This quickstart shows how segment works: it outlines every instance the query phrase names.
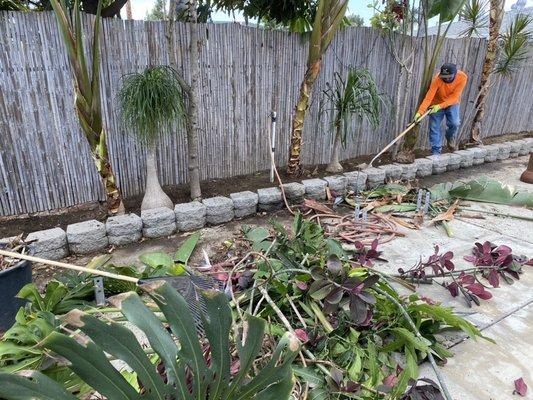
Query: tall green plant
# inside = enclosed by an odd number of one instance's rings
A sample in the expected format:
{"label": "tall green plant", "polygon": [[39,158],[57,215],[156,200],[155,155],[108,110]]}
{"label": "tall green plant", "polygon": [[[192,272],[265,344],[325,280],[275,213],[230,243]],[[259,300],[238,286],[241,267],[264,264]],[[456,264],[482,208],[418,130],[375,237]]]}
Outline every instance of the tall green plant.
{"label": "tall green plant", "polygon": [[145,195],[140,210],[162,207],[173,208],[173,203],[161,188],[157,174],[156,155],[156,145],[159,135],[163,132],[168,132],[172,123],[185,120],[185,110],[182,90],[175,73],[173,69],[165,66],[147,67],[142,73],[133,73],[124,77],[118,97],[123,121],[127,128],[131,127],[139,141],[147,146],[147,175]]}
{"label": "tall green plant", "polygon": [[302,135],[305,117],[310,101],[311,91],[320,71],[322,58],[334,37],[344,17],[348,4],[348,0],[318,0],[317,8],[314,18],[313,27],[309,43],[309,51],[306,71],[304,77],[300,86],[299,97],[296,104],[293,116],[287,170],[287,174],[294,174],[299,172],[301,168],[301,157]]}
{"label": "tall green plant", "polygon": [[372,128],[376,129],[380,121],[380,116],[385,105],[388,104],[388,99],[384,94],[380,93],[376,84],[371,74],[367,69],[361,68],[350,68],[345,79],[339,73],[335,73],[333,84],[327,83],[324,93],[331,104],[331,110],[334,116],[332,123],[335,130],[334,137],[334,141],[330,163],[326,171],[334,173],[342,172],[343,168],[339,162],[339,158],[340,146],[346,146],[350,119],[354,118],[361,122],[364,120],[368,121]]}
{"label": "tall green plant", "polygon": [[[132,332],[120,324],[105,322],[76,310],[68,314],[65,322],[81,331],[91,339],[83,344],[64,334],[53,332],[42,342],[45,347],[67,359],[71,364],[70,368],[84,381],[104,397],[115,400],[148,399],[220,400],[271,399],[288,399],[293,387],[293,380],[291,364],[299,350],[299,340],[288,332],[280,340],[270,356],[260,365],[256,365],[256,359],[261,349],[265,331],[265,321],[249,315],[238,333],[235,342],[239,365],[238,372],[231,374],[230,334],[233,322],[228,301],[224,294],[216,291],[208,291],[203,293],[206,309],[202,316],[203,326],[208,344],[198,340],[193,317],[185,300],[166,283],[159,281],[143,287],[163,313],[172,333],[179,341],[179,346],[156,315],[146,307],[136,293],[126,293],[119,305],[126,318],[146,335],[154,352],[158,355],[166,377],[159,374]],[[37,371],[27,371],[21,375],[0,373],[0,396],[9,399],[34,398],[56,400],[76,399],[58,384]],[[126,362],[135,373],[142,389],[140,393],[117,371],[108,359],[107,354]],[[204,356],[206,348],[210,357]]]}
{"label": "tall green plant", "polygon": [[99,74],[100,68],[99,39],[102,1],[99,2],[94,25],[91,52],[92,61],[89,69],[85,53],[81,24],[81,12],[79,6],[79,0],[74,0],[73,21],[67,17],[67,12],[63,4],[58,0],[50,0],[65,44],[74,79],[75,99],[75,108],[81,128],[89,144],[97,170],[102,180],[106,193],[109,212],[113,214],[123,210],[122,198],[109,160],[106,138],[106,132],[103,126],[100,96],[100,85]]}

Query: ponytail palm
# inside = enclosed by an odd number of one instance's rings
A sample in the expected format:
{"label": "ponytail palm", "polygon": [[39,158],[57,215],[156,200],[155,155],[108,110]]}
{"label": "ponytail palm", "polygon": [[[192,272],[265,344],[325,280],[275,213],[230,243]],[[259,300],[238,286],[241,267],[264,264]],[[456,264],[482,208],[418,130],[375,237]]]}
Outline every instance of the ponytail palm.
{"label": "ponytail palm", "polygon": [[141,210],[163,207],[173,208],[173,204],[169,197],[162,191],[157,174],[156,155],[156,144],[159,137],[162,133],[167,132],[172,124],[185,118],[183,94],[175,73],[171,68],[164,66],[146,68],[142,73],[136,73],[128,75],[123,78],[123,83],[119,96],[122,118],[126,126],[132,129],[138,140],[147,146],[147,177],[145,195],[141,206]]}
{"label": "ponytail palm", "polygon": [[372,76],[367,69],[351,68],[348,73],[346,79],[336,72],[333,84],[327,83],[327,88],[324,93],[331,103],[331,110],[334,114],[333,122],[332,124],[335,129],[335,136],[330,163],[326,171],[334,173],[342,172],[343,168],[339,162],[340,145],[346,146],[350,119],[355,118],[361,122],[366,119],[374,130],[380,123],[380,116],[383,110],[388,104],[388,99],[384,94],[380,93]]}

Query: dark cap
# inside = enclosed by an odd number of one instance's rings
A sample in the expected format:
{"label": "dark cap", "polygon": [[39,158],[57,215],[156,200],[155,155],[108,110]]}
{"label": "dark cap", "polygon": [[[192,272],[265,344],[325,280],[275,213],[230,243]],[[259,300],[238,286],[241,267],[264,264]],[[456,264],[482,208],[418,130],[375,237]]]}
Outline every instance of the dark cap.
{"label": "dark cap", "polygon": [[440,72],[439,76],[445,78],[449,77],[453,77],[457,72],[457,67],[455,64],[451,63],[446,63],[441,66]]}

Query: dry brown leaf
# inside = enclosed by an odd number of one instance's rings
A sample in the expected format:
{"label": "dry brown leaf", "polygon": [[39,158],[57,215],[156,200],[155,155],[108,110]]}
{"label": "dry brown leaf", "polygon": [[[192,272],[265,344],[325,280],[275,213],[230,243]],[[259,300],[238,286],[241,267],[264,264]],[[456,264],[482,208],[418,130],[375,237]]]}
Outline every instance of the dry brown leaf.
{"label": "dry brown leaf", "polygon": [[410,229],[416,230],[420,229],[420,226],[413,223],[408,222],[400,218],[389,215],[388,218],[389,219],[397,224],[407,228]]}
{"label": "dry brown leaf", "polygon": [[419,227],[423,225],[424,219],[424,217],[422,213],[416,213],[413,219],[413,224],[414,224]]}
{"label": "dry brown leaf", "polygon": [[380,200],[376,200],[372,201],[366,205],[363,209],[367,211],[370,211],[378,207],[389,204],[389,201],[387,200],[382,199]]}
{"label": "dry brown leaf", "polygon": [[304,199],[304,207],[311,209],[320,213],[329,214],[336,214],[330,208],[312,199]]}
{"label": "dry brown leaf", "polygon": [[459,200],[456,200],[454,204],[448,208],[448,210],[438,215],[428,223],[431,225],[441,221],[450,221],[454,219],[454,213],[456,212],[459,205]]}

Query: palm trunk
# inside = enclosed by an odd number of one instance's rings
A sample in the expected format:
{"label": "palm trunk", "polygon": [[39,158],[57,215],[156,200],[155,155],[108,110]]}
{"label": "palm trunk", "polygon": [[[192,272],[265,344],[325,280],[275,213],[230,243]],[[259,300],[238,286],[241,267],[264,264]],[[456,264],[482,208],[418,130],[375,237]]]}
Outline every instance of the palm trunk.
{"label": "palm trunk", "polygon": [[190,194],[192,200],[201,200],[200,175],[199,171],[198,148],[198,115],[197,106],[198,92],[199,70],[198,61],[199,63],[198,47],[200,43],[199,39],[197,18],[196,5],[196,0],[190,4],[189,13],[191,20],[189,24],[191,36],[190,51],[191,56],[190,61],[191,77],[190,90],[188,94],[188,110],[187,127],[188,163]]}
{"label": "palm trunk", "polygon": [[309,106],[310,93],[315,82],[319,74],[321,65],[321,59],[319,59],[307,67],[304,79],[300,87],[299,98],[295,110],[292,126],[287,173],[290,175],[301,172],[301,156],[302,134],[306,112]]}
{"label": "palm trunk", "polygon": [[157,170],[156,151],[155,145],[149,145],[146,156],[146,169],[147,169],[145,194],[141,206],[141,210],[145,210],[163,207],[173,209],[173,204],[171,200],[162,189],[159,182]]}
{"label": "palm trunk", "polygon": [[329,164],[326,169],[327,172],[334,173],[341,173],[343,170],[343,168],[339,161],[340,148],[341,144],[341,124],[336,122],[336,131],[332,151],[331,159]]}
{"label": "palm trunk", "polygon": [[95,147],[91,149],[96,167],[105,189],[107,201],[108,211],[111,215],[124,213],[124,207],[121,195],[117,185],[115,177],[109,160],[108,155],[105,131],[102,129]]}
{"label": "palm trunk", "polygon": [[497,53],[497,44],[501,25],[503,17],[503,1],[499,0],[490,0],[490,7],[489,37],[487,45],[487,51],[483,66],[479,89],[479,94],[475,106],[476,112],[473,118],[471,136],[470,141],[476,143],[481,143],[481,130],[482,120],[484,115],[487,96],[489,91],[491,74]]}

